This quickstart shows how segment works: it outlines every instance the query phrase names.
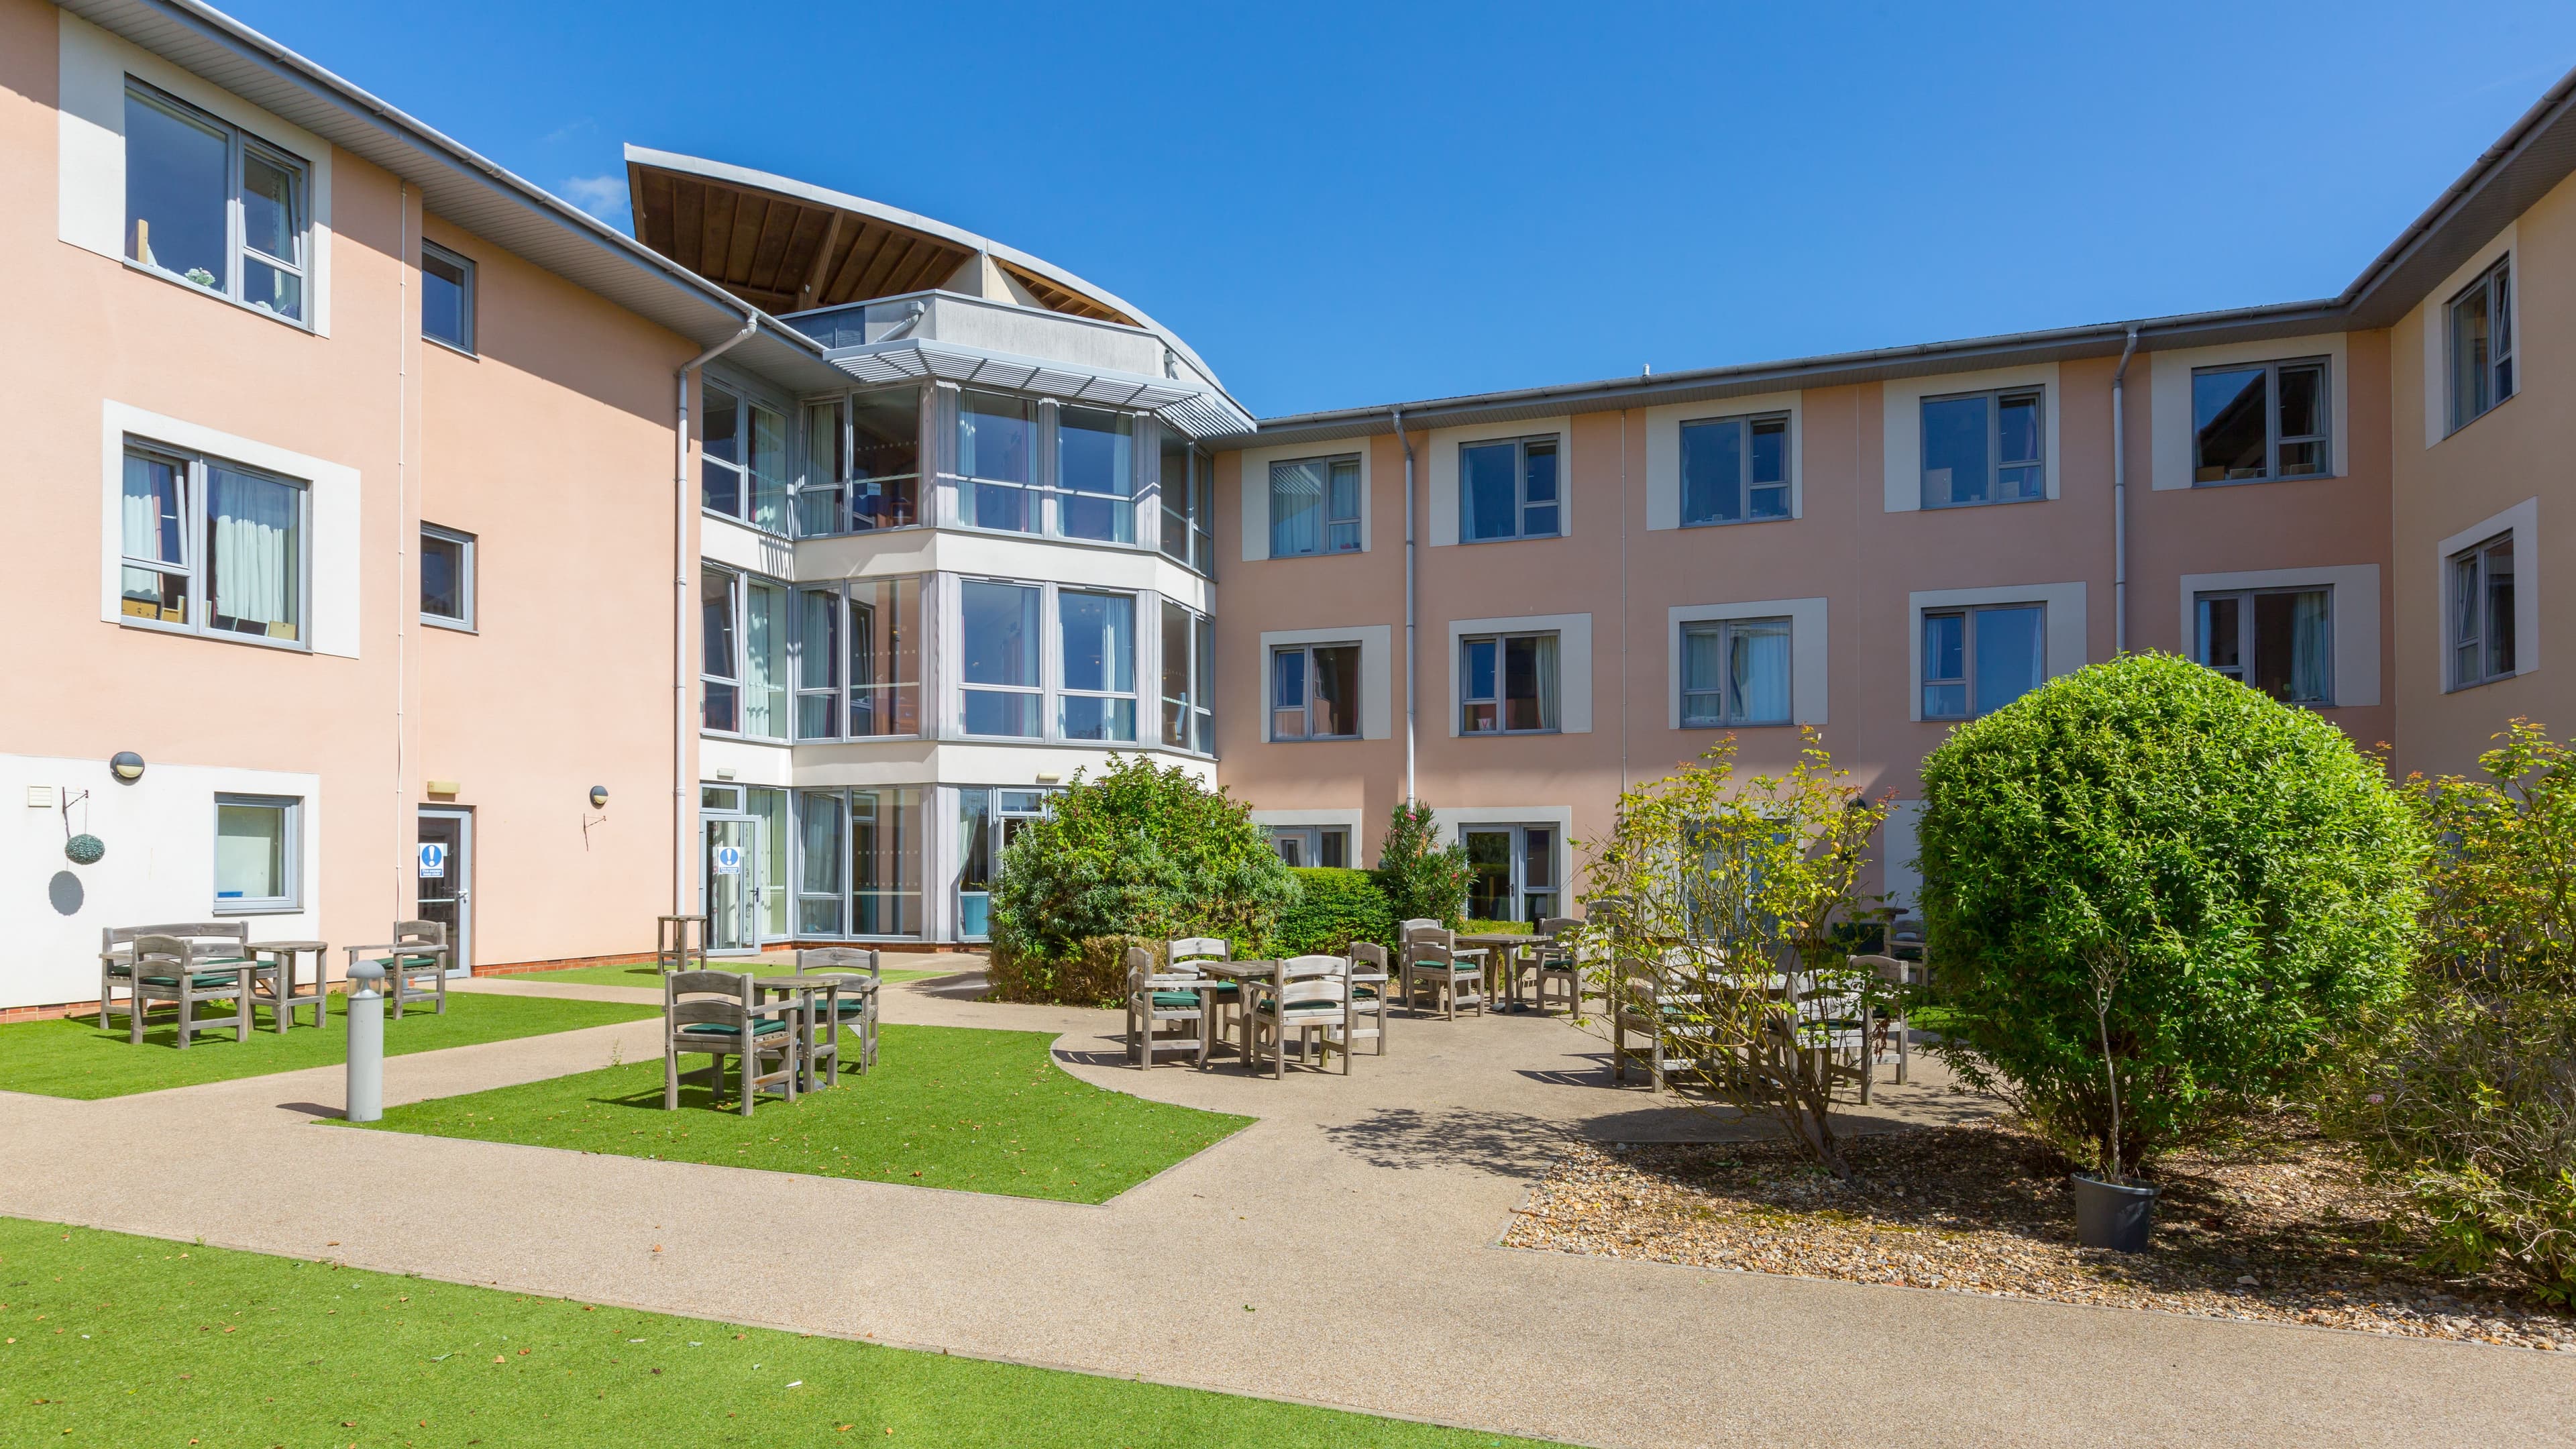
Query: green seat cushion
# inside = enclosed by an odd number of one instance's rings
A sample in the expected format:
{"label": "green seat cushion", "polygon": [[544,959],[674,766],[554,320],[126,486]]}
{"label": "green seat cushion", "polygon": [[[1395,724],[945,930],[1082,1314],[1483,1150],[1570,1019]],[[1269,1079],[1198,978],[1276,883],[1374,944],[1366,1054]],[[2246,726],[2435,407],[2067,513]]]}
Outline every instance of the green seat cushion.
{"label": "green seat cushion", "polygon": [[1210,994],[1217,995],[1230,995],[1239,994],[1240,983],[1229,980],[1215,984],[1210,990]]}
{"label": "green seat cushion", "polygon": [[[1315,1000],[1290,1003],[1286,1009],[1289,1014],[1314,1013],[1340,1013],[1343,1009],[1343,1003],[1336,1001],[1325,1001]],[[1276,1002],[1269,1000],[1259,1002],[1256,1009],[1266,1013],[1276,1010]]]}
{"label": "green seat cushion", "polygon": [[1154,991],[1151,996],[1152,1008],[1166,1010],[1184,1010],[1197,1008],[1201,1003],[1196,991]]}
{"label": "green seat cushion", "polygon": [[[683,1025],[678,1030],[679,1035],[731,1039],[739,1036],[741,1029],[731,1024],[702,1022]],[[756,1023],[753,1029],[756,1038],[785,1033],[789,1030],[787,1022],[771,1017]]]}
{"label": "green seat cushion", "polygon": [[[210,989],[230,986],[238,988],[238,976],[232,972],[202,972],[192,974],[188,979],[191,986],[197,989]],[[151,975],[139,978],[143,983],[158,986],[172,986],[177,984],[178,978],[174,975]]]}

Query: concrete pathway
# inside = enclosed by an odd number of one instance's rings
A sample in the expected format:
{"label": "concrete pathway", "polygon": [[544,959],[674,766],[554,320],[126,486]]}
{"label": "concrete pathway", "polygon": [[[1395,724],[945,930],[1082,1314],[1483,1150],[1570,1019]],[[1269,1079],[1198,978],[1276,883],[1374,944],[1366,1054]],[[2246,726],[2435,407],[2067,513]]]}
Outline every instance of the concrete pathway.
{"label": "concrete pathway", "polygon": [[[2575,1443],[2576,1365],[2560,1355],[1503,1249],[1493,1245],[1567,1133],[1619,1140],[1717,1136],[1725,1124],[1609,1083],[1601,1042],[1552,1017],[1394,1021],[1390,1055],[1338,1072],[1255,1078],[1238,1070],[1123,1067],[1115,1013],[978,1003],[979,980],[952,977],[888,988],[888,1021],[1057,1031],[1057,1059],[1085,1080],[1163,1100],[1260,1116],[1255,1126],[1100,1207],[316,1126],[341,1093],[336,1067],[90,1103],[0,1093],[0,1213],[351,1263],[357,1266],[1608,1445],[2374,1445]],[[398,1057],[387,1063],[387,1101],[416,1100],[657,1056],[656,1021]],[[1973,1115],[1931,1070],[1854,1125]],[[470,982],[466,990],[645,1000],[653,992],[512,978]],[[775,1245],[820,1239],[841,1245],[784,1272]]]}

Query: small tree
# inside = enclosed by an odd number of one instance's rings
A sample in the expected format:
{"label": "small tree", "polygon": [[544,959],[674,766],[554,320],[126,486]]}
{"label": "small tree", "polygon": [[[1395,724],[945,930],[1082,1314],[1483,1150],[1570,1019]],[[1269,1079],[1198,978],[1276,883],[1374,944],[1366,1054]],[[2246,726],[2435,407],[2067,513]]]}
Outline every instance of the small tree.
{"label": "small tree", "polygon": [[1622,792],[1609,840],[1589,843],[1587,879],[1593,906],[1579,937],[1589,973],[1618,1011],[1632,970],[1643,970],[1655,981],[1668,1078],[1717,1103],[1769,1115],[1828,1171],[1848,1175],[1831,1108],[1858,1080],[1831,1060],[1838,1026],[1881,992],[1876,974],[1851,968],[1833,933],[1864,907],[1856,891],[1868,840],[1885,813],[1832,764],[1815,731],[1803,730],[1801,759],[1786,775],[1738,778],[1731,735],[1679,772]]}
{"label": "small tree", "polygon": [[1435,919],[1454,929],[1462,922],[1470,875],[1465,847],[1456,841],[1444,846],[1436,844],[1434,811],[1421,801],[1406,801],[1394,807],[1379,850],[1379,860],[1374,874],[1396,920]]}
{"label": "small tree", "polygon": [[2117,1172],[2185,1139],[2217,1105],[2300,1087],[2321,1073],[2327,1047],[2400,994],[2414,935],[2424,834],[2380,767],[2331,724],[2173,655],[2130,655],[2064,676],[1957,730],[1925,762],[1918,840],[1930,953],[1952,1017],[1937,1048],[1967,1083],[2006,1094],[2069,1154]]}

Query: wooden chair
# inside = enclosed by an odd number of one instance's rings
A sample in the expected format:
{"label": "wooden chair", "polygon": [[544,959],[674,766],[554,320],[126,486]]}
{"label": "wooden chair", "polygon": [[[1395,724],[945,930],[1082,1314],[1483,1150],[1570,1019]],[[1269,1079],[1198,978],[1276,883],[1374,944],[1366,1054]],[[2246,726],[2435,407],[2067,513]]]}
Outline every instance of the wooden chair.
{"label": "wooden chair", "polygon": [[[809,1032],[808,1080],[818,1064],[825,1064],[827,1085],[836,1085],[841,1052],[839,1039],[844,1029],[854,1030],[857,1036],[856,1065],[863,1076],[876,1063],[879,1019],[878,998],[883,979],[879,954],[875,949],[829,947],[796,950],[794,973],[845,977],[836,1009],[831,1009],[831,1019],[813,1023]],[[826,1010],[828,998],[808,997],[818,1011]]]}
{"label": "wooden chair", "polygon": [[[1230,946],[1220,938],[1199,937],[1174,939],[1167,943],[1164,971],[1176,974],[1205,975],[1196,963],[1204,961],[1224,962],[1230,959]],[[1241,1026],[1243,999],[1240,985],[1232,979],[1220,979],[1209,984],[1202,992],[1210,1015],[1212,1042],[1223,1040],[1227,1032]]]}
{"label": "wooden chair", "polygon": [[1375,1054],[1382,1056],[1386,1053],[1386,1033],[1390,1015],[1393,978],[1386,948],[1373,942],[1355,941],[1348,945],[1350,965],[1349,979],[1353,1021],[1348,1034],[1352,1037],[1375,1037],[1378,1043]]}
{"label": "wooden chair", "polygon": [[[252,1024],[252,978],[259,966],[245,957],[218,961],[203,958],[190,938],[148,933],[131,941],[128,1006],[129,1044],[141,1044],[151,1002],[172,1002],[178,1007],[178,1048],[187,1049],[195,1033],[229,1027],[235,1030],[237,1041],[247,1041]],[[230,1017],[199,1017],[197,1003],[230,1000],[234,1008]]]}
{"label": "wooden chair", "polygon": [[1567,1009],[1580,1014],[1584,993],[1580,962],[1570,944],[1559,939],[1580,922],[1573,918],[1551,917],[1539,921],[1538,933],[1547,943],[1536,947],[1524,958],[1536,974],[1534,1001],[1537,1010],[1544,1011],[1548,1003],[1548,989],[1551,981],[1563,984]]}
{"label": "wooden chair", "polygon": [[1454,945],[1454,933],[1436,925],[1409,929],[1404,940],[1402,974],[1403,997],[1408,1010],[1418,1010],[1418,994],[1426,984],[1436,992],[1445,1019],[1454,1020],[1460,1005],[1473,1005],[1481,1016],[1487,1005],[1483,986],[1484,968],[1482,951],[1459,952]]}
{"label": "wooden chair", "polygon": [[[1309,955],[1273,962],[1270,980],[1260,988],[1259,997],[1248,1006],[1256,1069],[1260,1044],[1265,1037],[1270,1041],[1275,1079],[1284,1079],[1286,1038],[1292,1031],[1301,1038],[1301,1059],[1311,1063],[1320,1062],[1321,1053],[1335,1045],[1330,1039],[1336,1030],[1347,1031],[1350,1025],[1348,963],[1338,957]],[[1346,1039],[1343,1054],[1345,1074],[1350,1070]]]}
{"label": "wooden chair", "polygon": [[709,969],[706,945],[708,918],[702,915],[657,916],[656,966],[664,975],[677,971]]}
{"label": "wooden chair", "polygon": [[[1906,988],[1921,984],[1928,974],[1922,962],[1904,960],[1888,955],[1861,955],[1850,958],[1852,967],[1874,971],[1879,980],[1894,988],[1895,1008],[1894,1013],[1864,1012],[1869,1018],[1869,1063],[1873,1079],[1876,1063],[1883,1057],[1892,1036],[1897,1058],[1896,1084],[1907,1085],[1910,1074],[1910,1027]],[[1864,1084],[1863,1104],[1869,1102],[1868,1085]]]}
{"label": "wooden chair", "polygon": [[401,1020],[407,1002],[434,1001],[436,1015],[445,1013],[448,973],[454,954],[443,922],[418,920],[395,922],[390,943],[347,947],[349,966],[363,959],[373,959],[386,973],[385,993],[394,1020]]}
{"label": "wooden chair", "polygon": [[[1666,1074],[1667,1019],[1660,972],[1654,964],[1630,957],[1621,957],[1614,965],[1606,1008],[1610,1017],[1614,1083],[1624,1083],[1629,1059],[1639,1059],[1646,1068],[1651,1092],[1664,1089]],[[1643,1052],[1628,1046],[1631,1034],[1640,1034],[1646,1039]]]}
{"label": "wooden chair", "polygon": [[[799,1064],[798,1018],[802,1007],[794,1001],[759,1002],[752,974],[711,971],[678,971],[665,976],[665,1110],[677,1109],[680,1078],[678,1058],[682,1052],[707,1054],[711,1059],[704,1076],[712,1094],[719,1096],[725,1082],[724,1059],[729,1056],[739,1059],[740,1115],[752,1116],[758,1090],[777,1084],[788,1102],[796,1101]],[[775,1071],[759,1071],[760,1059],[774,1057],[780,1063]]]}
{"label": "wooden chair", "polygon": [[[1210,1041],[1210,1007],[1202,993],[1212,983],[1197,973],[1157,970],[1151,950],[1133,945],[1127,949],[1128,991],[1126,1020],[1128,1056],[1142,1069],[1152,1069],[1156,1052],[1193,1053],[1200,1068],[1205,1069]],[[1188,1035],[1164,1035],[1165,1025],[1186,1026]]]}
{"label": "wooden chair", "polygon": [[[144,937],[166,937],[180,939],[187,948],[191,975],[223,973],[237,966],[248,966],[253,993],[264,985],[273,1003],[280,996],[283,977],[277,963],[256,958],[247,949],[249,926],[244,920],[102,928],[99,1027],[106,1030],[112,1010],[122,1010],[129,1016],[130,1040],[140,1043],[143,1013],[149,1011],[135,985],[135,950]],[[193,1002],[170,994],[176,987],[164,982],[148,1000],[177,1002],[184,1022],[179,1044],[184,1048],[193,1032],[230,1024],[229,1019],[195,1019]],[[282,1007],[273,1016],[281,1033],[288,1020]],[[152,974],[170,977],[169,962],[163,959]],[[245,998],[240,1010],[247,1021],[253,1001]],[[228,999],[222,993],[197,1000]],[[123,1005],[118,1004],[117,989],[123,989]]]}

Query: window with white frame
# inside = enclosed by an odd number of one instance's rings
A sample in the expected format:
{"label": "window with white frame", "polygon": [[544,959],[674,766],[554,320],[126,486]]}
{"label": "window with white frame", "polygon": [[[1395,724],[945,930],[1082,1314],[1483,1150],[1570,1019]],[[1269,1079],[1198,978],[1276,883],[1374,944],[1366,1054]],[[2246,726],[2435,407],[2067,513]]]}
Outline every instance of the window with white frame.
{"label": "window with white frame", "polygon": [[1965,719],[1986,713],[2037,687],[2045,678],[2045,605],[2011,604],[1926,611],[1921,616],[1921,712],[1923,719]]}
{"label": "window with white frame", "polygon": [[788,590],[779,585],[723,570],[702,570],[702,729],[766,739],[784,739],[788,736],[790,677]]}
{"label": "window with white frame", "polygon": [[2274,588],[2195,594],[2196,650],[2198,662],[2229,678],[2256,688],[2285,703],[2325,706],[2332,703],[2331,591],[2326,589]]}
{"label": "window with white frame", "polygon": [[288,912],[300,910],[301,861],[300,798],[242,794],[215,795],[214,908],[218,915]]}
{"label": "window with white frame", "polygon": [[304,161],[152,87],[128,78],[125,100],[126,191],[125,256],[138,264],[298,323],[308,320],[309,257],[308,168]]}
{"label": "window with white frame", "polygon": [[2451,595],[2451,686],[2456,690],[2512,675],[2517,671],[2515,625],[2516,568],[2513,533],[2507,532],[2452,556],[2448,561]]}
{"label": "window with white frame", "polygon": [[1717,727],[1788,724],[1792,717],[1791,620],[1785,617],[1687,623],[1681,629],[1682,721],[1683,727]]}
{"label": "window with white frame", "polygon": [[1459,445],[1460,540],[1470,542],[1558,536],[1561,532],[1560,448],[1558,437],[1550,436]]}
{"label": "window with white frame", "polygon": [[797,791],[796,798],[795,922],[798,936],[918,936],[923,930],[923,875],[926,840],[922,789],[903,787]]}
{"label": "window with white frame", "polygon": [[1212,577],[1214,570],[1213,523],[1213,465],[1206,453],[1194,447],[1186,436],[1166,424],[1160,429],[1159,488],[1162,509],[1160,551],[1177,562]]}
{"label": "window with white frame", "polygon": [[421,526],[420,611],[425,623],[471,631],[474,627],[474,584],[475,540],[474,535],[426,523]]}
{"label": "window with white frame", "polygon": [[914,735],[920,733],[920,578],[906,577],[856,579],[799,589],[795,652],[797,738],[810,740]]}
{"label": "window with white frame", "polygon": [[1292,867],[1348,868],[1351,858],[1349,828],[1334,826],[1266,826],[1271,845],[1285,865]]}
{"label": "window with white frame", "polygon": [[922,390],[908,386],[867,391],[806,404],[802,468],[794,486],[796,527],[800,536],[818,536],[909,525],[917,521]]}
{"label": "window with white frame", "polygon": [[1780,414],[1684,422],[1680,427],[1681,486],[1680,521],[1684,527],[1790,517],[1791,509],[1789,482],[1789,417]]}
{"label": "window with white frame", "polygon": [[772,532],[783,533],[787,530],[787,429],[784,415],[713,381],[702,384],[701,462],[702,466],[702,506],[708,511]]}
{"label": "window with white frame", "polygon": [[1359,643],[1273,647],[1271,658],[1271,738],[1277,741],[1358,738],[1361,732],[1358,704],[1361,648]]}
{"label": "window with white frame", "polygon": [[1043,677],[1040,617],[1043,590],[1040,586],[973,579],[960,584],[960,631],[963,731],[970,736],[1034,738],[1043,735]]}
{"label": "window with white frame", "polygon": [[1132,742],[1137,738],[1134,667],[1135,645],[1135,599],[1134,595],[1061,589],[1057,593],[1061,670],[1058,728],[1062,738],[1096,741]]}
{"label": "window with white frame", "polygon": [[307,484],[257,472],[229,462],[129,438],[124,449],[121,512],[122,618],[130,624],[257,640],[288,647],[308,647],[306,611],[310,498]]}
{"label": "window with white frame", "polygon": [[1135,539],[1133,416],[1123,413],[1068,405],[1057,408],[1057,531],[1061,536],[1127,544]]}
{"label": "window with white frame", "polygon": [[2327,374],[2326,359],[2200,368],[2191,374],[2194,436],[2193,480],[2196,485],[2326,476],[2330,473]]}
{"label": "window with white frame", "polygon": [[1213,620],[1167,599],[1161,605],[1162,738],[1165,745],[1202,754],[1213,754]]}
{"label": "window with white frame", "polygon": [[1460,641],[1461,734],[1552,732],[1560,728],[1559,634],[1548,632],[1463,637]]}
{"label": "window with white frame", "polygon": [[1922,451],[1922,507],[1929,508],[2032,500],[2046,497],[2043,388],[2019,388],[1924,399],[1921,403]]}
{"label": "window with white frame", "polygon": [[2516,382],[2511,281],[2511,256],[2499,261],[2450,301],[2447,308],[2450,370],[2450,427],[2456,431],[2514,395]]}
{"label": "window with white frame", "polygon": [[975,527],[1018,532],[1041,532],[1044,521],[1033,468],[1036,455],[1037,405],[1031,399],[967,389],[959,396],[957,450],[961,489],[961,512],[965,521]]}
{"label": "window with white frame", "polygon": [[1360,513],[1360,459],[1356,456],[1273,462],[1269,469],[1270,556],[1275,558],[1358,551],[1361,546]]}
{"label": "window with white frame", "polygon": [[420,259],[422,335],[469,354],[475,351],[475,264],[464,256],[424,240]]}
{"label": "window with white frame", "polygon": [[1472,826],[1461,827],[1470,873],[1466,914],[1469,919],[1536,922],[1559,913],[1562,832],[1552,825]]}

